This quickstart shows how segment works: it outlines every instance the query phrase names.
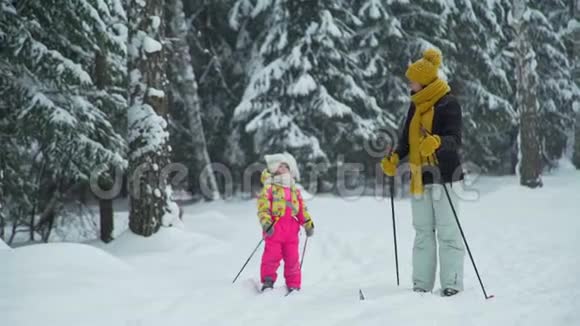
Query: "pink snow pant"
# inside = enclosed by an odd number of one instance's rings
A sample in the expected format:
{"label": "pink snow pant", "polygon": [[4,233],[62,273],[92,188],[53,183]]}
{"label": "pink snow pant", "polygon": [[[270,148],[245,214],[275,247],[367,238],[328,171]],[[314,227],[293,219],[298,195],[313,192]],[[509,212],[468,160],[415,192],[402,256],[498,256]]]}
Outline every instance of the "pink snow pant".
{"label": "pink snow pant", "polygon": [[277,272],[281,260],[284,259],[284,275],[287,287],[292,288],[301,288],[301,273],[299,259],[299,236],[300,224],[295,218],[287,214],[280,218],[274,226],[274,231],[273,235],[269,237],[265,235],[265,249],[262,257],[261,268],[261,282],[268,278],[275,282],[277,278]]}

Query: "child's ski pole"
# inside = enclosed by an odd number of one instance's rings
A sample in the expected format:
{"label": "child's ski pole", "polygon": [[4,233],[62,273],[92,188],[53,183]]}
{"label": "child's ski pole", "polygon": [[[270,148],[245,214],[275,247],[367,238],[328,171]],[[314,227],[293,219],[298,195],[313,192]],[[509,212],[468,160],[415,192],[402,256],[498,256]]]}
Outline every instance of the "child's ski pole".
{"label": "child's ski pole", "polygon": [[[264,241],[264,238],[262,238],[257,245],[240,270],[234,279],[232,283],[235,283],[238,278],[249,262],[253,256],[260,246]],[[271,229],[274,226],[275,222],[274,223],[270,225],[270,226],[266,231],[267,234]]]}
{"label": "child's ski pole", "polygon": [[303,264],[306,251],[308,241],[308,237],[306,237],[304,246],[302,255],[300,265],[300,270],[302,270],[302,268]]}

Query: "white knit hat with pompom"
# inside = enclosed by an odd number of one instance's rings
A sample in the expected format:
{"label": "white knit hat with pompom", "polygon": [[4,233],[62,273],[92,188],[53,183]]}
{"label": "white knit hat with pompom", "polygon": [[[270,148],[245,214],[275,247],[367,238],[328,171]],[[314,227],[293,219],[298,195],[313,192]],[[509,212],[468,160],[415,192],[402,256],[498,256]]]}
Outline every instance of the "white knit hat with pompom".
{"label": "white knit hat with pompom", "polygon": [[264,156],[266,161],[267,167],[269,172],[273,174],[278,170],[280,164],[285,163],[289,166],[290,173],[295,180],[298,181],[300,180],[300,174],[297,163],[294,157],[289,153],[285,152],[283,153],[279,153],[267,155]]}

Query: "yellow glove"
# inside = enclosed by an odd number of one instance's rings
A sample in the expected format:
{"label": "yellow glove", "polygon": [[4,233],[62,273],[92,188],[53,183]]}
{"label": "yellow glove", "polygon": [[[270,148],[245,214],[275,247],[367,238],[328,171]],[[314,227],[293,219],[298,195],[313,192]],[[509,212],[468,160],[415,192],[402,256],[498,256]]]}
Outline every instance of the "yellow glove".
{"label": "yellow glove", "polygon": [[385,174],[389,176],[395,176],[396,174],[397,166],[399,161],[399,157],[397,153],[393,153],[388,157],[384,157],[381,162],[382,169]]}
{"label": "yellow glove", "polygon": [[439,148],[441,144],[441,140],[439,136],[437,135],[427,135],[420,144],[419,149],[421,156],[425,157],[429,157],[430,156]]}
{"label": "yellow glove", "polygon": [[262,184],[265,184],[268,179],[272,177],[273,176],[269,173],[268,169],[264,169],[261,174],[260,180]]}

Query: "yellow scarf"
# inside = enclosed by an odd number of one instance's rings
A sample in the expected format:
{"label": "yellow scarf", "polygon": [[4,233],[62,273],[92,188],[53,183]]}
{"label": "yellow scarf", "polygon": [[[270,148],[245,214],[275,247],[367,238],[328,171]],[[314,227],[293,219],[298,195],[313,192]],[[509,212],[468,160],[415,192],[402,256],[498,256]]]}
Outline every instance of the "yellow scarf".
{"label": "yellow scarf", "polygon": [[410,190],[411,194],[423,194],[422,169],[422,165],[429,164],[429,158],[421,157],[419,149],[419,145],[427,133],[431,134],[434,114],[434,104],[438,101],[446,94],[450,91],[450,87],[445,81],[438,78],[433,82],[417,93],[410,97],[415,106],[415,111],[409,126],[409,139],[410,150],[409,159],[411,174],[411,185]]}

